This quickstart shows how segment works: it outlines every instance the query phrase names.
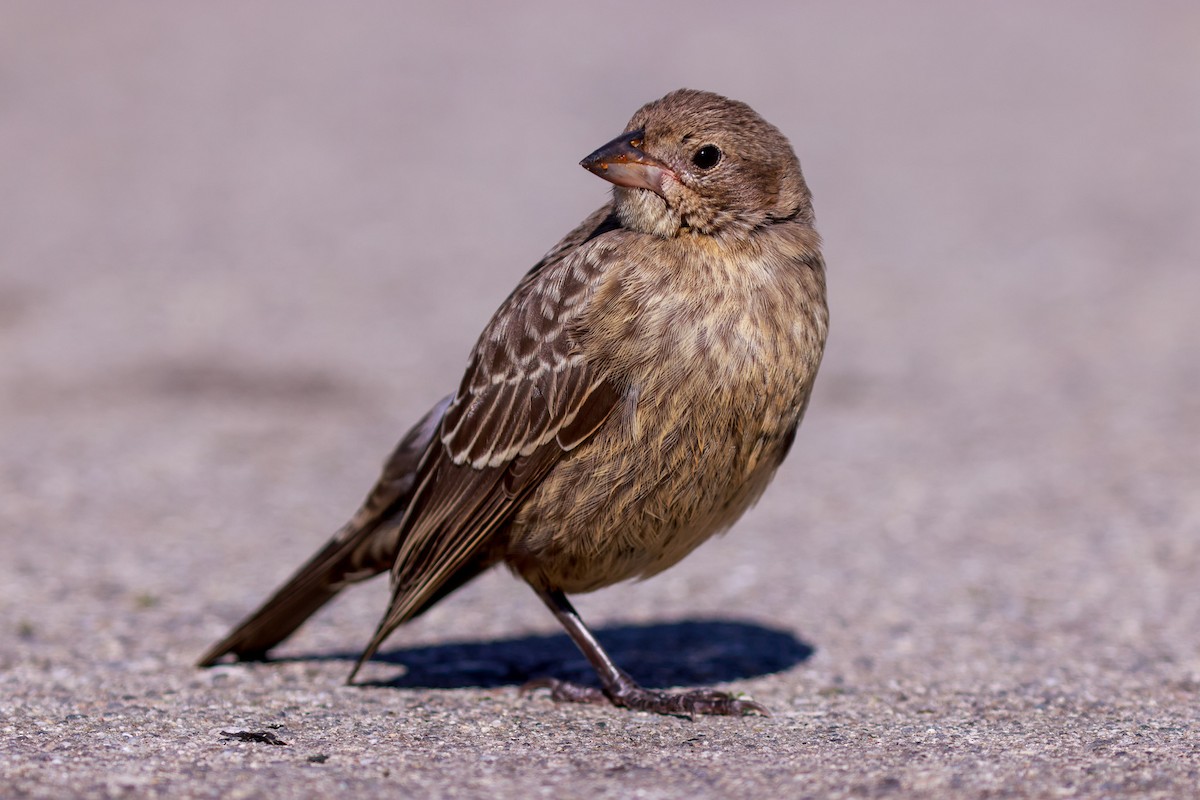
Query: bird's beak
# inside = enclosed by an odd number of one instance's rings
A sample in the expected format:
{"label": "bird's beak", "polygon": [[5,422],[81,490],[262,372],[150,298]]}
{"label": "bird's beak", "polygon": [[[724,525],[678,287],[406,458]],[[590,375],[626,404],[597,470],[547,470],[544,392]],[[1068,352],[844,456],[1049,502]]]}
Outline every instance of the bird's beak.
{"label": "bird's beak", "polygon": [[664,178],[674,173],[664,163],[648,155],[641,148],[645,132],[638,130],[623,134],[585,157],[580,163],[584,168],[618,186],[647,189],[665,198],[663,188]]}

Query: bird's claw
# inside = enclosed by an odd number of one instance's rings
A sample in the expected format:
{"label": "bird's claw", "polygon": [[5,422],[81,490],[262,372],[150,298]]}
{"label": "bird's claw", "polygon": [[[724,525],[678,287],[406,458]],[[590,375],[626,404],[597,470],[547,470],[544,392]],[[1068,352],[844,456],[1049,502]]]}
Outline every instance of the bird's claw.
{"label": "bird's claw", "polygon": [[546,677],[533,680],[526,683],[520,688],[520,694],[524,695],[538,689],[548,689],[552,700],[556,702],[588,703],[599,704],[609,702],[609,698],[598,688],[568,682],[553,678]]}
{"label": "bird's claw", "polygon": [[614,705],[632,710],[671,715],[695,716],[700,715],[738,716],[753,714],[770,717],[771,713],[765,706],[752,700],[738,698],[728,693],[709,689],[699,689],[678,693],[643,688],[639,686],[626,686],[615,692],[607,693],[598,688],[580,685],[552,678],[542,678],[526,683],[521,690],[522,694],[541,688],[549,689],[551,699],[557,702],[596,703],[610,702]]}

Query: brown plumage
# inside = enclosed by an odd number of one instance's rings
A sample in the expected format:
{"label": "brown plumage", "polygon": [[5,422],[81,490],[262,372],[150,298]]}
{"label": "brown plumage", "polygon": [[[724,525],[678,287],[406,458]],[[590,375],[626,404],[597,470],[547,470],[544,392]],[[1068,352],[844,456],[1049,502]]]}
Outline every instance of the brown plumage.
{"label": "brown plumage", "polygon": [[604,691],[546,680],[556,700],[609,700],[622,706],[664,712],[735,714],[766,711],[758,704],[706,689],[678,694],[642,689],[607,656],[563,596],[658,573],[728,526],[759,496],[787,453],[810,395],[827,333],[824,269],[809,196],[797,159],[784,136],[746,105],[709,93],[681,89],[639,109],[622,135],[583,160],[583,166],[616,184],[613,200],[585,220],[528,273],[483,330],[458,391],[438,404],[404,437],[363,507],[343,529],[259,610],[202,657],[207,666],[230,652],[242,658],[260,658],[346,585],[391,570],[392,602],[354,672],[392,631],[492,565],[503,562],[537,591],[597,669]]}

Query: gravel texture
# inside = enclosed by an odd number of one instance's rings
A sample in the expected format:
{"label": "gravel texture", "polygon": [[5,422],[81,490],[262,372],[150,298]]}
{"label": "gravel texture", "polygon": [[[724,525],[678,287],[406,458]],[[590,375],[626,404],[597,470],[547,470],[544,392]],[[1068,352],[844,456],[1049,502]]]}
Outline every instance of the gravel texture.
{"label": "gravel texture", "polygon": [[[1193,3],[842,4],[534,5],[11,2],[0,27],[0,797],[639,797],[1189,797],[1200,787],[1200,14]],[[685,84],[743,98],[791,136],[813,187],[829,265],[833,335],[816,396],[791,458],[761,504],[732,531],[659,578],[579,598],[579,607],[628,670],[655,686],[718,684],[749,693],[775,711],[773,718],[692,720],[561,705],[517,689],[537,675],[586,676],[587,668],[533,594],[504,573],[489,574],[393,637],[357,687],[342,680],[386,604],[382,582],[346,595],[287,642],[276,663],[197,670],[193,660],[317,546],[355,506],[404,427],[456,382],[475,334],[526,268],[607,194],[576,160],[616,134],[640,103]]]}

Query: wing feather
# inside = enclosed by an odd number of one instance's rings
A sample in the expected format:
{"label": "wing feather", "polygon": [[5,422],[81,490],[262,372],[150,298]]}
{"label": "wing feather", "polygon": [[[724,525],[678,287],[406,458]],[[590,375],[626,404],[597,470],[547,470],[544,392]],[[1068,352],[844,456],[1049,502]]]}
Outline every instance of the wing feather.
{"label": "wing feather", "polygon": [[531,271],[497,312],[475,346],[465,375],[422,464],[414,493],[397,531],[398,550],[392,573],[393,601],[354,671],[372,655],[391,631],[503,556],[504,531],[512,515],[558,461],[598,430],[619,403],[621,390],[584,359],[573,346],[572,331],[600,274],[612,257],[606,248],[580,248],[589,240],[617,226],[610,206],[604,207],[569,236]]}

